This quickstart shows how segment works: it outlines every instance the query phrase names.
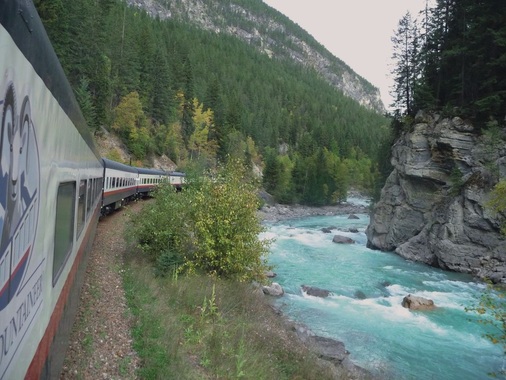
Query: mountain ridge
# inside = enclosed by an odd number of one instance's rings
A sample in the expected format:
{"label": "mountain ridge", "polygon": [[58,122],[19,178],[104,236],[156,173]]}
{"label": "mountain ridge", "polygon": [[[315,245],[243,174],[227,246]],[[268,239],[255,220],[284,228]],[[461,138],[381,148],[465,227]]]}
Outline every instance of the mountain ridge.
{"label": "mountain ridge", "polygon": [[259,0],[250,1],[246,2],[242,0],[210,0],[205,2],[201,0],[126,0],[127,5],[142,9],[150,15],[162,19],[172,19],[189,23],[205,30],[234,36],[250,45],[254,46],[272,59],[288,60],[316,71],[324,80],[347,96],[367,108],[374,110],[379,113],[385,113],[385,108],[380,97],[380,90],[355,72],[345,63],[331,53],[305,30],[278,11]]}

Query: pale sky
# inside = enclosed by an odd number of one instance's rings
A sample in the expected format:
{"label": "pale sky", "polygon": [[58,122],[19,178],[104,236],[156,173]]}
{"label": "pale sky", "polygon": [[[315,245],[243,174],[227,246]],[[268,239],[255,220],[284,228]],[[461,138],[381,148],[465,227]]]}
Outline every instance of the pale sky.
{"label": "pale sky", "polygon": [[267,4],[281,12],[304,29],[332,53],[343,61],[360,75],[380,89],[382,99],[387,110],[392,101],[389,93],[392,82],[390,73],[392,50],[391,38],[397,28],[399,19],[409,10],[413,16],[417,16],[419,11],[425,8],[425,0],[262,0]]}

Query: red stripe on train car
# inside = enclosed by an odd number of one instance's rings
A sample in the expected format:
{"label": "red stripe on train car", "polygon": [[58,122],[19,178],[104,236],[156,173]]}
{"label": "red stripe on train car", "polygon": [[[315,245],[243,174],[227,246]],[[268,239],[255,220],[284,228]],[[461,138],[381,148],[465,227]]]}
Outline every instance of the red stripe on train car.
{"label": "red stripe on train car", "polygon": [[71,269],[68,275],[45,331],[44,335],[40,341],[34,356],[25,376],[25,379],[39,379],[50,351],[51,345],[55,336],[62,317],[63,311],[73,284],[74,282],[75,276],[82,260],[86,245],[90,237],[90,234],[97,224],[91,222],[97,220],[100,209],[100,203],[98,203],[87,230],[85,236],[79,249]]}
{"label": "red stripe on train car", "polygon": [[133,190],[135,192],[137,188],[137,186],[132,186],[134,187],[122,188],[117,190],[105,191],[104,192],[104,196],[108,196],[117,194],[125,192],[125,193],[129,193]]}
{"label": "red stripe on train car", "polygon": [[139,185],[138,188],[153,188],[157,186],[157,184],[147,184],[142,185]]}

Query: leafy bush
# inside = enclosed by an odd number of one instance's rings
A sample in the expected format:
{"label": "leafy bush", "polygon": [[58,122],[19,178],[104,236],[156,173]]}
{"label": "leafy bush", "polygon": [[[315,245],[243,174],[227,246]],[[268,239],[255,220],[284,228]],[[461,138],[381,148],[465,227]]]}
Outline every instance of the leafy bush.
{"label": "leafy bush", "polygon": [[[496,184],[491,193],[491,197],[487,205],[490,208],[495,212],[500,213],[506,213],[506,180],[503,180]],[[506,222],[504,222],[502,226],[502,233],[506,236]]]}
{"label": "leafy bush", "polygon": [[140,217],[135,220],[133,234],[143,252],[154,261],[158,263],[157,270],[166,273],[175,266],[179,272],[203,272],[220,277],[236,279],[240,281],[262,278],[266,269],[265,256],[268,251],[269,242],[260,240],[258,235],[263,229],[256,215],[259,203],[255,187],[246,174],[245,167],[238,162],[232,162],[211,176],[188,176],[184,190],[178,194],[169,185],[163,186],[155,193],[155,201],[144,210]]}

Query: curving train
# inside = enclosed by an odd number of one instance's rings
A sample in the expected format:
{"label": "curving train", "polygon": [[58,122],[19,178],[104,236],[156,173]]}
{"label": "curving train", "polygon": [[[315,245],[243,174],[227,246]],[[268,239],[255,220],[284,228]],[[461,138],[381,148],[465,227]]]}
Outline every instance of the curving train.
{"label": "curving train", "polygon": [[80,290],[99,217],[121,206],[124,202],[149,193],[159,182],[166,181],[180,189],[184,181],[184,173],[132,167],[100,157],[67,80],[31,0],[1,0],[0,8],[0,232],[0,379],[46,379],[59,377],[78,304]]}

